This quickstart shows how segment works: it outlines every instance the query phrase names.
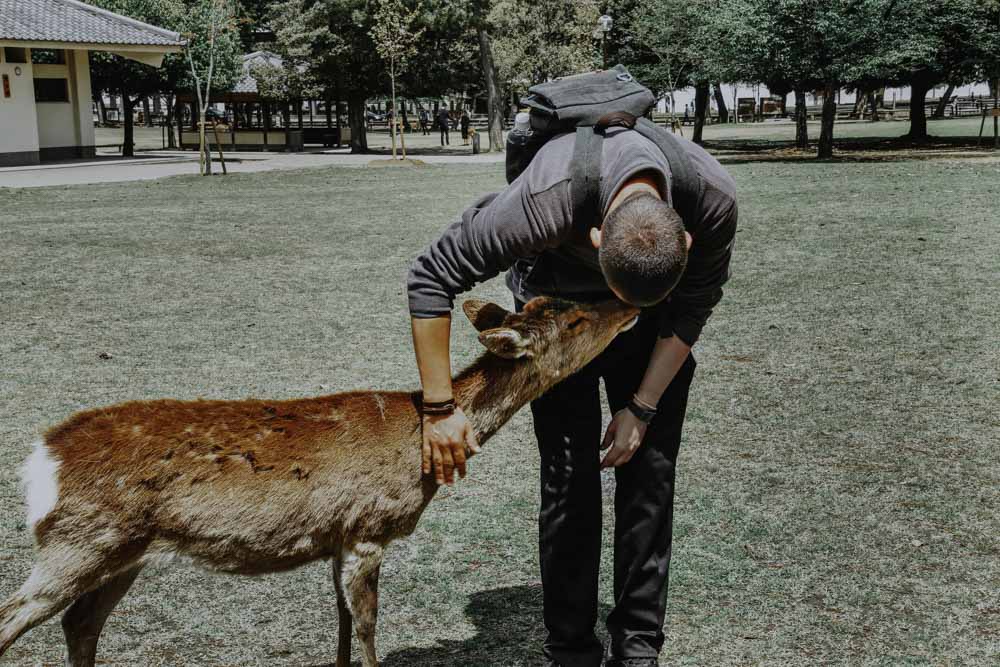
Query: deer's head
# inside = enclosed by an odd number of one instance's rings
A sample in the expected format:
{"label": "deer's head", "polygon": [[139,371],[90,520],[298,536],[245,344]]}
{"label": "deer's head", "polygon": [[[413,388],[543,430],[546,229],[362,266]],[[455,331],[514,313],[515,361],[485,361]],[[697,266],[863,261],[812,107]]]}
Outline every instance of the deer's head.
{"label": "deer's head", "polygon": [[467,300],[462,308],[479,333],[479,339],[490,352],[500,357],[530,363],[540,374],[558,377],[574,373],[599,355],[619,333],[628,329],[635,323],[640,310],[616,299],[595,303],[580,303],[539,296],[526,304],[522,312],[512,313],[493,303],[480,300]]}

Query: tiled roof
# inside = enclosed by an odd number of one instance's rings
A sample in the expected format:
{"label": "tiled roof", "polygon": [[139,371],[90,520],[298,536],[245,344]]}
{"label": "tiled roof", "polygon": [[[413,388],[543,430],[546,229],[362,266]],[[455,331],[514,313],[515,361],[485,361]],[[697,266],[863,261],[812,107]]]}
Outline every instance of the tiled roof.
{"label": "tiled roof", "polygon": [[257,81],[253,74],[253,68],[259,66],[265,66],[282,67],[283,61],[281,57],[273,53],[265,51],[257,51],[243,56],[243,76],[233,89],[234,93],[258,93],[258,88]]}
{"label": "tiled roof", "polygon": [[179,34],[160,28],[74,0],[0,0],[0,40],[97,44],[113,46],[179,46],[184,43]]}

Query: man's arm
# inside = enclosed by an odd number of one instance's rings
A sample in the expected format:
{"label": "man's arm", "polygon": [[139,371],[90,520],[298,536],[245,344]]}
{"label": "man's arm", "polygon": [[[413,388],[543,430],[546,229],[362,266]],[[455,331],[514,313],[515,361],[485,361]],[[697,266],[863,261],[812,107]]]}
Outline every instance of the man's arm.
{"label": "man's arm", "polygon": [[[663,394],[672,381],[690,353],[692,347],[676,336],[665,338],[659,338],[655,344],[650,360],[639,388],[635,396],[639,403],[650,408],[656,408]],[[602,449],[614,444],[602,460],[601,467],[614,467],[627,463],[641,444],[648,426],[626,408],[620,411],[614,416],[603,441]]]}
{"label": "man's arm", "polygon": [[[530,196],[522,181],[493,196],[485,197],[464,212],[461,220],[452,225],[416,259],[408,277],[408,288],[414,347],[426,402],[444,401],[452,398],[450,358],[450,315],[456,295],[508,268],[517,258],[532,256],[558,244],[569,227],[561,217],[568,195],[556,189],[537,197]],[[464,477],[466,456],[479,451],[472,428],[459,406],[452,415],[425,415],[423,419],[423,441],[422,468],[425,475],[433,471],[438,483],[453,483],[455,468]]]}
{"label": "man's arm", "polygon": [[694,238],[685,271],[679,283],[669,297],[659,308],[661,337],[677,336],[690,346],[694,345],[714,308],[721,299],[724,285],[730,277],[730,263],[738,220],[738,210],[735,199],[716,190],[707,190],[705,196],[705,207],[699,227],[691,232]]}

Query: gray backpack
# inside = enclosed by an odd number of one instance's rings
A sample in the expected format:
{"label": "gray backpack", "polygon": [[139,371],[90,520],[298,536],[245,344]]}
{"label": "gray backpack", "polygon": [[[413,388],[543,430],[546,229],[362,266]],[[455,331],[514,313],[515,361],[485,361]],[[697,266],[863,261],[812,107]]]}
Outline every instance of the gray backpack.
{"label": "gray backpack", "polygon": [[574,225],[581,229],[599,226],[599,195],[603,138],[607,127],[622,126],[638,132],[658,146],[669,163],[672,174],[671,192],[675,208],[690,229],[697,211],[699,186],[693,166],[674,134],[643,117],[654,107],[655,99],[650,90],[636,81],[622,64],[608,70],[565,77],[532,86],[521,102],[530,109],[531,133],[523,137],[508,136],[506,163],[507,183],[512,182],[528,165],[541,147],[555,136],[571,132],[576,132],[572,169],[572,189]]}

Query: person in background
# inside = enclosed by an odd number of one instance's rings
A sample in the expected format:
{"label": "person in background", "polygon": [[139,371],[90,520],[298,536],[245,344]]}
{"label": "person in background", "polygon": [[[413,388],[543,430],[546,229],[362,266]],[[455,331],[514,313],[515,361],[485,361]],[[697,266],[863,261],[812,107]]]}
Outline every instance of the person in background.
{"label": "person in background", "polygon": [[469,131],[471,119],[467,110],[463,110],[460,120],[461,135],[463,140],[463,145],[469,145]]}
{"label": "person in background", "polygon": [[442,106],[439,110],[437,116],[437,120],[440,132],[440,140],[441,146],[450,145],[449,137],[450,121],[449,113],[446,107]]}
{"label": "person in background", "polygon": [[430,134],[429,127],[430,123],[430,119],[429,114],[427,110],[422,107],[419,112],[419,121],[422,133],[425,136]]}

